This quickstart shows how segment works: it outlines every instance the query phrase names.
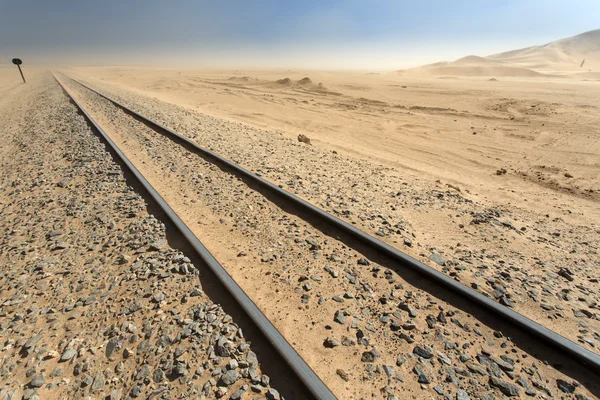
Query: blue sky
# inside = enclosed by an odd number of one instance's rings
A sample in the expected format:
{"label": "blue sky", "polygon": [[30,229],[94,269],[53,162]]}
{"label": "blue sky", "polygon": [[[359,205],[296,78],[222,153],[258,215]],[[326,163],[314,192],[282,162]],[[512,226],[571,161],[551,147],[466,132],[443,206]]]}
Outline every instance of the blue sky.
{"label": "blue sky", "polygon": [[544,0],[444,1],[440,0],[406,1],[373,0],[369,1],[291,0],[238,1],[166,0],[76,1],[72,0],[38,1],[26,0],[0,1],[0,63],[17,55],[33,63],[56,62],[98,64],[166,64],[225,66],[277,66],[326,68],[395,69],[443,60],[455,59],[468,54],[484,55],[546,42],[600,28],[600,0],[576,0],[566,1]]}

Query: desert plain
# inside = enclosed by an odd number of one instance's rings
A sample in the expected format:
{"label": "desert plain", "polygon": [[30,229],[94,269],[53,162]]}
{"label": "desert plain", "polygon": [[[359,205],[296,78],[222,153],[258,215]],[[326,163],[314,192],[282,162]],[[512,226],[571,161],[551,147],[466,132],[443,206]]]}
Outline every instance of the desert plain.
{"label": "desert plain", "polygon": [[[135,109],[284,188],[595,353],[600,345],[600,255],[600,30],[546,44],[486,57],[472,56],[411,69],[385,72],[236,68],[211,69],[140,66],[65,66],[52,68],[119,145],[193,229],[291,343],[340,398],[366,398],[372,395],[423,398],[434,396],[534,396],[549,398],[561,395],[598,396],[598,387],[586,376],[543,363],[548,354],[533,354],[523,342],[507,340],[486,319],[462,309],[450,323],[454,302],[446,298],[431,300],[424,284],[397,276],[326,234],[275,207],[235,181],[222,178],[221,173],[193,160],[159,137],[152,137],[141,124],[126,125],[123,115],[67,79],[73,77]],[[47,68],[30,68],[32,88],[24,89],[12,67],[0,69],[0,109],[6,140],[14,145],[3,150],[2,200],[4,228],[3,261],[14,266],[40,265],[40,260],[15,251],[14,187],[21,185],[18,170],[27,166],[12,158],[16,149],[28,160],[20,128],[37,126],[26,113],[44,92],[48,101],[60,98]],[[174,373],[182,393],[207,370],[218,379],[196,392],[224,396],[224,371],[240,371],[238,361],[259,368],[242,336],[230,337],[239,346],[220,365],[205,363],[191,376],[193,360],[173,360],[167,369],[157,354],[143,362],[125,357],[134,369],[150,364],[159,377],[149,384],[140,373],[100,372],[107,364],[99,362],[95,372],[76,379],[79,388],[64,392],[74,396],[127,387],[123,394],[148,393]],[[167,247],[155,245],[165,230],[140,211],[138,227],[150,224],[154,236],[144,242],[151,254],[114,252],[109,270],[118,276],[118,264],[137,268],[153,257],[181,266],[183,257]],[[155,321],[164,321],[160,308],[172,298],[182,297],[175,281],[157,288],[136,282],[129,291],[144,295]],[[106,313],[105,321],[119,320],[121,336],[104,333],[105,340],[84,340],[77,356],[92,355],[116,337],[134,337],[139,327],[154,332],[140,320],[123,323],[123,316]],[[279,393],[246,369],[230,387],[241,398],[249,387],[268,397]],[[183,277],[191,308],[213,310],[227,324],[230,317],[206,300],[186,272]],[[39,112],[60,120],[48,104],[35,110],[54,140],[68,143]],[[49,323],[65,337],[58,347],[72,349],[70,316],[62,327],[54,319]],[[6,341],[5,351],[20,347],[32,354],[36,343],[24,336]],[[9,316],[23,287],[14,284],[2,300]],[[97,154],[95,141],[77,132],[78,152]],[[3,375],[5,381],[16,378],[25,382],[38,371]],[[434,359],[454,372],[432,364],[429,344],[440,342]],[[368,325],[366,345],[353,331]],[[4,271],[2,278],[15,283],[16,276]],[[44,160],[42,148],[33,147],[35,156]],[[55,241],[45,251],[57,254]],[[67,255],[75,264],[80,252]],[[118,192],[128,193],[117,178]],[[58,197],[70,187],[61,183]],[[309,138],[309,143],[298,141],[299,134]],[[70,225],[67,213],[61,231]],[[42,357],[61,359],[65,353]]]}

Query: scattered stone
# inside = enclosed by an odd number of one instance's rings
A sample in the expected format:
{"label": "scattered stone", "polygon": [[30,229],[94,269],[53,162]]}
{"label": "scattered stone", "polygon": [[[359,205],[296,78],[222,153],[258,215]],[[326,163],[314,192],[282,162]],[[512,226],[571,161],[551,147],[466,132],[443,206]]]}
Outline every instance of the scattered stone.
{"label": "scattered stone", "polygon": [[560,268],[558,272],[558,275],[561,276],[569,281],[573,281],[574,280],[573,273],[567,268]]}
{"label": "scattered stone", "polygon": [[67,348],[63,353],[60,359],[60,361],[64,362],[67,361],[71,360],[77,353],[77,351],[73,349],[69,348]]}
{"label": "scattered stone", "polygon": [[363,362],[370,363],[374,362],[377,357],[379,357],[379,354],[373,350],[371,350],[362,353],[361,361]]}
{"label": "scattered stone", "polygon": [[422,384],[427,384],[431,383],[430,379],[426,374],[423,368],[420,364],[416,364],[414,368],[413,367],[413,372],[417,375],[418,379],[418,382]]}
{"label": "scattered stone", "polygon": [[299,134],[297,138],[299,142],[305,143],[307,144],[311,144],[311,140],[307,136],[303,134]]}
{"label": "scattered stone", "polygon": [[457,399],[455,400],[470,400],[470,397],[466,391],[462,389],[459,389],[456,394],[455,398]]}
{"label": "scattered stone", "polygon": [[444,266],[446,262],[446,260],[443,256],[438,253],[434,252],[429,256],[429,260],[430,260],[441,266]]}
{"label": "scattered stone", "polygon": [[233,370],[229,370],[224,374],[220,377],[219,383],[228,387],[232,385],[240,379],[239,375],[237,371]]}
{"label": "scattered stone", "polygon": [[103,390],[105,385],[105,377],[103,373],[99,372],[94,378],[92,386],[92,390],[95,391],[99,390]]}
{"label": "scattered stone", "polygon": [[422,346],[415,346],[413,353],[417,355],[426,359],[429,359],[433,357],[433,353],[430,347],[428,346],[420,347]]}
{"label": "scattered stone", "polygon": [[490,385],[497,388],[505,395],[510,397],[519,396],[519,391],[517,386],[499,379],[491,375],[490,380]]}
{"label": "scattered stone", "polygon": [[43,375],[34,375],[31,380],[30,382],[30,386],[34,388],[39,388],[43,386],[45,382],[45,379]]}
{"label": "scattered stone", "polygon": [[558,387],[561,391],[565,393],[570,394],[574,393],[575,389],[574,385],[565,381],[561,379],[557,379],[556,382]]}
{"label": "scattered stone", "polygon": [[269,400],[281,400],[281,397],[279,393],[276,389],[270,388],[266,393],[266,398]]}
{"label": "scattered stone", "polygon": [[343,311],[339,310],[335,312],[334,317],[334,321],[340,324],[345,324],[346,320]]}
{"label": "scattered stone", "polygon": [[337,375],[341,377],[340,378],[347,382],[349,381],[349,377],[347,373],[343,370],[341,369],[337,369],[336,372]]}

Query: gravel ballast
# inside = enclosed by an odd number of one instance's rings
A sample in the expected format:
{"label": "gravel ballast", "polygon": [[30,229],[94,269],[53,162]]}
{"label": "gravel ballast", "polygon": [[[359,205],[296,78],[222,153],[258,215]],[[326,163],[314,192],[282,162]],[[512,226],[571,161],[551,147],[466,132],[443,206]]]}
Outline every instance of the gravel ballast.
{"label": "gravel ballast", "polygon": [[[399,273],[379,264],[375,256],[362,254],[290,212],[275,205],[234,177],[219,169],[130,118],[106,101],[72,84],[71,88],[148,178],[188,224],[206,237],[207,245],[219,259],[226,260],[226,268],[330,387],[342,398],[380,396],[395,398],[440,396],[490,398],[509,394],[543,396],[555,396],[558,380],[575,381],[541,360],[552,359],[553,355],[547,353],[534,356],[536,344],[506,336],[490,316],[472,316],[469,307],[442,296],[409,274]],[[203,134],[221,135],[224,151],[227,132],[237,141],[239,131],[224,121],[219,121],[202,129]],[[586,380],[578,387],[582,396],[588,395],[585,388],[595,389],[589,375],[574,373],[570,364],[564,371]],[[427,256],[442,269],[450,263],[446,252],[436,251]],[[489,284],[498,293],[504,294],[508,290],[497,281]],[[301,153],[304,158],[315,155],[325,159],[316,149]],[[434,205],[445,199],[445,204],[452,204],[446,196],[431,198]],[[316,179],[313,186],[321,191],[327,187]],[[207,123],[200,114],[200,125]],[[349,160],[341,159],[344,168]],[[500,273],[505,280],[513,279]]]}
{"label": "gravel ballast", "polygon": [[0,162],[0,329],[1,348],[0,369],[0,399],[126,398],[244,398],[280,396],[260,367],[259,361],[238,325],[221,307],[206,296],[198,278],[198,271],[186,255],[168,245],[164,224],[148,212],[145,200],[128,185],[122,171],[49,74],[45,73],[31,80],[29,86],[14,94],[13,101],[0,104],[1,141]]}

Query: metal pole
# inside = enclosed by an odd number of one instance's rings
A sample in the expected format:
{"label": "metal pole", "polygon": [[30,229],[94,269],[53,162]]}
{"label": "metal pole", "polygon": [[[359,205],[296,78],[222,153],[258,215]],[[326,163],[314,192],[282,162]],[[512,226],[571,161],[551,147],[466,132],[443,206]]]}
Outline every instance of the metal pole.
{"label": "metal pole", "polygon": [[18,68],[24,83],[26,83],[26,81],[22,72],[21,68],[19,64],[17,64],[17,66]]}

